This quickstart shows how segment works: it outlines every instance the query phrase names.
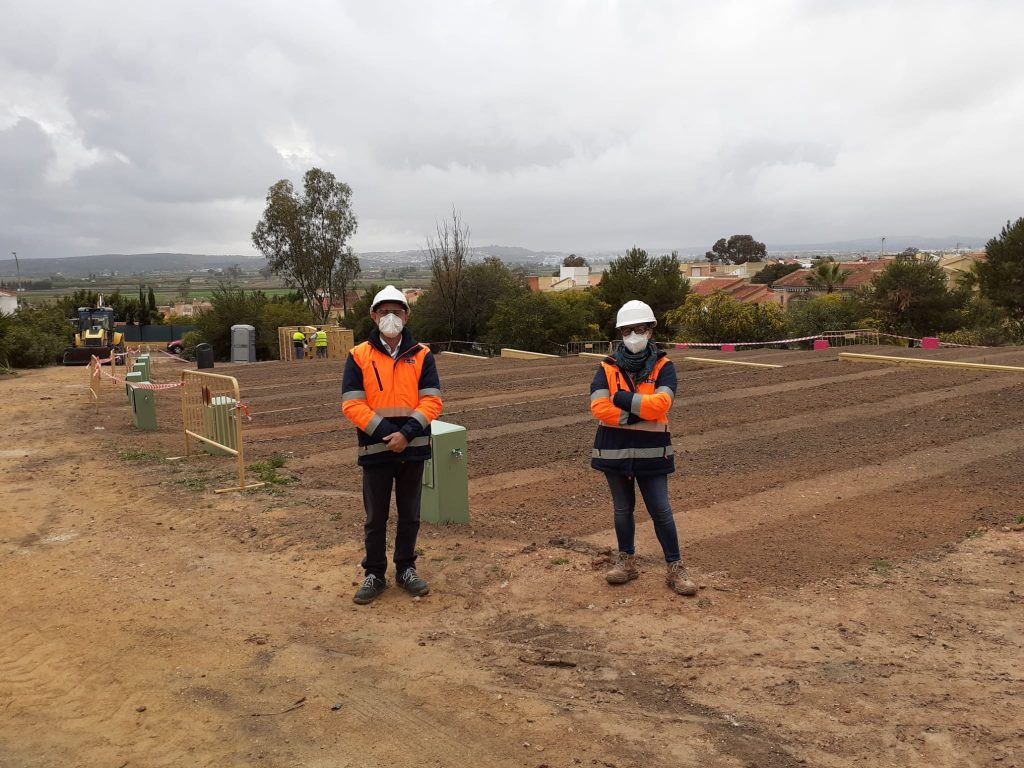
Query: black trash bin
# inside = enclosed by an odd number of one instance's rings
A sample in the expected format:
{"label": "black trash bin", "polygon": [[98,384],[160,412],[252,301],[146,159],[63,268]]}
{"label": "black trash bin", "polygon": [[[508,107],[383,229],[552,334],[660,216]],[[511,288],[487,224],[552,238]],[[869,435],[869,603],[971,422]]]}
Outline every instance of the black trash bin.
{"label": "black trash bin", "polygon": [[209,343],[201,343],[196,345],[195,349],[197,368],[199,369],[214,368],[213,348]]}

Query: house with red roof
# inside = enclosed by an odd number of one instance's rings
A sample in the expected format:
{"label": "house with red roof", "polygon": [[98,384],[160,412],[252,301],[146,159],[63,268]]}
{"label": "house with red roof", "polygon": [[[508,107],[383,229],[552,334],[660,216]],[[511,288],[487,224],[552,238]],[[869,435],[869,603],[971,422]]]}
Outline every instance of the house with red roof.
{"label": "house with red roof", "polygon": [[[834,290],[840,293],[847,293],[869,284],[874,276],[884,270],[894,259],[890,257],[868,261],[839,262],[840,268],[851,273],[844,282]],[[824,295],[823,291],[814,290],[806,280],[812,269],[800,269],[780,278],[773,283],[770,289],[777,297],[784,307],[794,298],[808,297]]]}
{"label": "house with red roof", "polygon": [[780,303],[780,299],[765,284],[753,284],[741,277],[710,277],[691,282],[691,293],[701,296],[709,296],[717,292],[724,292],[732,298],[745,303]]}

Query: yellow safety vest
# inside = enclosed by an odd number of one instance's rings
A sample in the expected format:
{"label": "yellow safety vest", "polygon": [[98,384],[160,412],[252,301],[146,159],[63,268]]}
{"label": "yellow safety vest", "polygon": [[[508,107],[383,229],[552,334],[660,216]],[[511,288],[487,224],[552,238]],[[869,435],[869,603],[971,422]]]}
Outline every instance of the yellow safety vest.
{"label": "yellow safety vest", "polygon": [[297,343],[296,345],[305,344],[305,335],[300,331],[296,331],[293,335],[293,343]]}
{"label": "yellow safety vest", "polygon": [[318,347],[328,347],[328,341],[326,332],[322,330],[318,330],[315,336],[315,345]]}

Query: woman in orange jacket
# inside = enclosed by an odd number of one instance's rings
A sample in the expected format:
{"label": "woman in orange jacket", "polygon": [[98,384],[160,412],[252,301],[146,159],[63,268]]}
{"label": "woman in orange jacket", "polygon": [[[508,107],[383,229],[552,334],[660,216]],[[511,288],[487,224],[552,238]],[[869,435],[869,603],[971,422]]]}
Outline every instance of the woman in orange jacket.
{"label": "woman in orange jacket", "polygon": [[615,324],[622,336],[622,344],[601,362],[591,385],[591,411],[599,421],[592,452],[592,467],[605,473],[612,497],[618,551],[613,566],[605,575],[610,584],[622,584],[639,577],[634,549],[636,487],[640,489],[667,564],[666,583],[676,593],[688,596],[696,594],[697,586],[689,577],[681,559],[676,528],[668,498],[668,475],[674,471],[674,455],[667,417],[677,390],[677,377],[673,363],[651,340],[656,321],[651,307],[642,301],[628,301],[618,312]]}

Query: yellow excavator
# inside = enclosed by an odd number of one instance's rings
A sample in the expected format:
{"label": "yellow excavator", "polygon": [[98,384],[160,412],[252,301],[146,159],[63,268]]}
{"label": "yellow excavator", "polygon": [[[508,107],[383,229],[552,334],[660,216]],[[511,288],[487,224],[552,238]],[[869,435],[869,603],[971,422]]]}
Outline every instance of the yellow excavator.
{"label": "yellow excavator", "polygon": [[73,343],[65,349],[63,360],[64,365],[87,365],[93,355],[101,359],[110,358],[111,352],[123,353],[125,351],[124,334],[115,330],[114,323],[114,309],[109,307],[100,307],[96,308],[80,307],[77,312],[77,317],[72,319],[75,330]]}

